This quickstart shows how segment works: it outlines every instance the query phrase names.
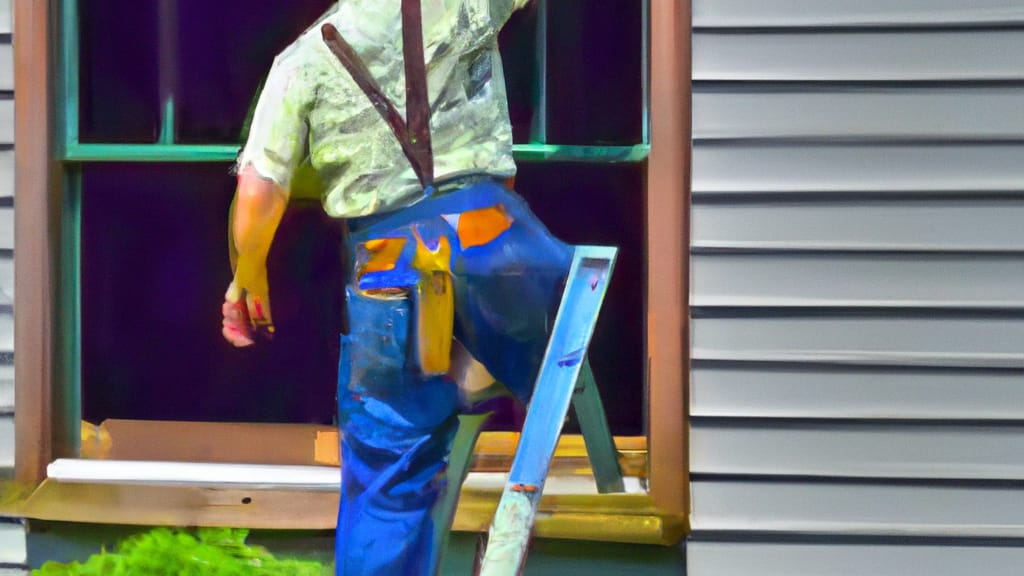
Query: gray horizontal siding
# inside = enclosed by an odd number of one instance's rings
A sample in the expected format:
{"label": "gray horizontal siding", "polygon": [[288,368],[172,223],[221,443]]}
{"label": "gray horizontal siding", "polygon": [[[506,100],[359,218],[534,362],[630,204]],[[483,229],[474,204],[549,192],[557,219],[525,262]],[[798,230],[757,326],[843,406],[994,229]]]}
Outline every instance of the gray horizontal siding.
{"label": "gray horizontal siding", "polygon": [[1024,561],[1024,548],[993,545],[963,543],[951,545],[864,543],[836,544],[832,543],[694,542],[687,547],[687,566],[690,573],[717,576],[820,576],[825,573],[834,576],[905,576],[909,574],[927,574],[931,576],[1018,576]]}
{"label": "gray horizontal siding", "polygon": [[7,413],[13,411],[15,398],[14,393],[14,368],[12,364],[8,363],[0,363],[0,414]]}
{"label": "gray horizontal siding", "polygon": [[1019,425],[968,425],[881,423],[786,422],[742,423],[731,421],[694,419],[691,432],[691,473],[700,474],[831,476],[869,478],[898,478],[1024,480],[1024,421]]}
{"label": "gray horizontal siding", "polygon": [[8,207],[4,206],[0,206],[0,251],[13,251],[14,245],[14,211],[13,206]]}
{"label": "gray horizontal siding", "polygon": [[791,30],[770,33],[698,31],[693,34],[693,79],[701,81],[909,81],[1024,80],[1024,60],[1018,56],[1024,52],[1024,30],[994,30],[981,34],[974,30],[868,31],[842,32]]}
{"label": "gray horizontal siding", "polygon": [[0,0],[0,34],[4,34],[13,32],[12,23],[12,0]]}
{"label": "gray horizontal siding", "polygon": [[0,149],[0,198],[11,198],[15,195],[14,178],[14,151]]}
{"label": "gray horizontal siding", "polygon": [[814,202],[766,202],[739,204],[697,204],[692,207],[692,246],[699,250],[760,249],[770,250],[836,250],[982,252],[1024,252],[1024,198],[1017,199],[925,201],[910,199],[900,201]]}
{"label": "gray horizontal siding", "polygon": [[694,0],[693,5],[693,23],[695,27],[802,27],[879,25],[950,25],[973,26],[981,24],[1024,24],[1024,6],[1015,0],[913,0],[860,0],[854,3],[847,0]]}
{"label": "gray horizontal siding", "polygon": [[803,315],[778,317],[756,316],[696,318],[693,322],[692,355],[694,360],[827,363],[893,366],[917,366],[1024,369],[1024,317],[967,317],[916,316],[887,313],[882,315],[821,316]]}
{"label": "gray horizontal siding", "polygon": [[826,138],[830,139],[885,138],[938,140],[946,139],[1019,140],[1024,136],[1024,88],[991,86],[950,88],[873,87],[869,88],[841,87],[812,91],[797,86],[768,91],[759,85],[720,87],[698,87],[693,94],[693,137],[697,139],[732,138]]}
{"label": "gray horizontal siding", "polygon": [[[14,340],[13,303],[14,299],[14,209],[10,200],[14,195],[14,137],[15,119],[14,102],[9,93],[14,87],[13,51],[7,35],[8,42],[0,43],[0,92],[7,92],[0,95],[0,477],[11,475],[14,464],[14,417],[15,399],[13,362]],[[0,530],[8,530],[7,534],[0,537],[14,540],[20,548],[20,559],[9,560],[0,556],[0,563],[24,564],[24,534],[21,525],[0,525]],[[11,0],[0,0],[0,34],[11,34]],[[20,569],[11,567],[11,571],[20,573]],[[0,549],[4,549],[4,544],[0,542]]]}
{"label": "gray horizontal siding", "polygon": [[994,255],[898,254],[894,255],[821,253],[815,254],[781,254],[770,252],[766,254],[702,254],[694,257],[692,263],[693,306],[890,307],[1017,308],[1024,306],[1024,255]]}
{"label": "gray horizontal siding", "polygon": [[[5,306],[9,307],[13,304],[14,292],[14,264],[12,255],[9,253],[4,254],[0,251],[0,352],[7,350],[13,350],[13,341],[8,345],[8,339],[5,339],[2,331],[8,329],[13,330],[13,324],[6,324],[2,317],[5,311],[10,314],[10,309],[5,310]],[[5,233],[0,233],[1,238]]]}
{"label": "gray horizontal siding", "polygon": [[808,143],[789,145],[774,143],[708,143],[696,144],[693,151],[692,186],[695,195],[700,196],[712,193],[819,193],[826,197],[829,193],[874,192],[902,198],[908,193],[943,192],[960,194],[1002,192],[1020,193],[1024,188],[1021,172],[1024,161],[1024,144],[973,144],[953,143],[938,145],[891,143],[865,144],[836,144]]}
{"label": "gray horizontal siding", "polygon": [[[0,91],[9,91],[14,89],[14,74],[13,51],[11,44],[0,44]],[[0,26],[4,23],[0,21]]]}
{"label": "gray horizontal siding", "polygon": [[9,412],[2,412],[0,415],[0,471],[7,469],[12,469],[14,465],[14,423],[13,414]]}
{"label": "gray horizontal siding", "polygon": [[691,376],[690,414],[695,417],[770,418],[898,419],[965,420],[1024,420],[1024,385],[1020,371],[978,369],[784,365],[746,364],[709,365],[698,363]]}
{"label": "gray horizontal siding", "polygon": [[0,564],[24,564],[26,561],[26,551],[23,526],[18,522],[6,522],[0,522]]}
{"label": "gray horizontal siding", "polygon": [[[693,540],[688,547],[690,576],[777,574],[795,575],[1008,573],[984,570],[989,565],[1019,569],[1024,553],[1024,291],[1024,199],[1024,6],[1007,0],[864,0],[698,0],[694,1],[691,305],[690,454]],[[1018,538],[990,548],[965,538],[1007,536]],[[945,544],[918,545],[906,538],[947,537]],[[871,542],[842,540],[871,534]]]}
{"label": "gray horizontal siding", "polygon": [[712,480],[696,479],[691,483],[692,503],[692,527],[695,532],[743,531],[804,534],[815,533],[870,534],[896,536],[995,537],[1024,537],[1024,499],[1020,487],[964,483],[947,485],[924,482],[917,483],[841,482],[734,480]]}
{"label": "gray horizontal siding", "polygon": [[[14,103],[13,99],[4,99],[0,101],[0,145],[12,145],[14,142]],[[0,59],[4,56],[0,51]],[[0,67],[0,72],[2,72],[2,67]]]}

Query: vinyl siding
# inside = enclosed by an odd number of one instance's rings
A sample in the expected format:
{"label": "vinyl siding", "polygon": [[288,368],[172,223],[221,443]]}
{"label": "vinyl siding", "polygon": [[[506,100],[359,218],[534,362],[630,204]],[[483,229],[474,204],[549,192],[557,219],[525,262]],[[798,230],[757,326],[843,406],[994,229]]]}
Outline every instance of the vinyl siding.
{"label": "vinyl siding", "polygon": [[[13,98],[14,80],[13,52],[11,42],[12,24],[11,0],[0,0],[0,478],[11,476],[14,464],[14,369],[13,365],[14,337],[13,305],[14,299],[14,104]],[[0,576],[28,576],[25,529],[21,520],[0,517]]]}
{"label": "vinyl siding", "polygon": [[687,562],[690,572],[699,574],[714,573],[739,575],[784,576],[819,576],[823,574],[838,576],[903,576],[910,574],[926,573],[937,576],[980,574],[987,576],[1017,576],[1024,561],[1024,548],[943,544],[914,544],[894,545],[881,541],[864,543],[837,544],[825,542],[794,544],[781,544],[769,542],[749,542],[740,545],[720,542],[694,542],[689,545]]}
{"label": "vinyl siding", "polygon": [[839,26],[872,26],[882,28],[894,26],[963,26],[1024,24],[1024,6],[1008,0],[898,0],[860,0],[856,3],[845,0],[696,0],[693,5],[693,24],[696,29],[740,27],[789,28]]}
{"label": "vinyl siding", "polygon": [[0,564],[16,564],[25,562],[25,551],[23,539],[23,527],[20,521],[5,520],[0,523]]}
{"label": "vinyl siding", "polygon": [[1024,335],[1024,73],[1024,7],[1008,0],[865,0],[695,0],[693,7],[693,134],[691,260],[692,369],[690,387],[692,535],[687,547],[689,575],[700,576],[899,574],[906,576],[1016,573],[1024,554]]}
{"label": "vinyl siding", "polygon": [[14,256],[14,147],[13,54],[11,42],[11,0],[0,0],[0,477],[10,474],[13,467],[14,437],[13,414],[14,409],[13,342]]}

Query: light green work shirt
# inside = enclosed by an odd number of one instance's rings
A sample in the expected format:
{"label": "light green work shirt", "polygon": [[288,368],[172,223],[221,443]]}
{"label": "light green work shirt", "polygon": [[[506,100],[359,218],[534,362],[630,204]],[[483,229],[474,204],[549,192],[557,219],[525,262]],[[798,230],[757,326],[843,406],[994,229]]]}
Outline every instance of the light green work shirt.
{"label": "light green work shirt", "polygon": [[[288,189],[298,166],[308,159],[323,185],[323,208],[334,217],[355,217],[401,208],[422,197],[420,184],[391,129],[322,40],[320,25],[331,22],[360,56],[385,94],[405,117],[405,82],[401,27],[400,0],[341,0],[276,58],[255,109],[247,141],[239,157],[240,169],[252,165],[259,174]],[[514,174],[512,138],[501,60],[497,47],[497,34],[512,12],[530,0],[422,0],[422,19],[435,176],[438,180],[479,172],[505,178]]]}

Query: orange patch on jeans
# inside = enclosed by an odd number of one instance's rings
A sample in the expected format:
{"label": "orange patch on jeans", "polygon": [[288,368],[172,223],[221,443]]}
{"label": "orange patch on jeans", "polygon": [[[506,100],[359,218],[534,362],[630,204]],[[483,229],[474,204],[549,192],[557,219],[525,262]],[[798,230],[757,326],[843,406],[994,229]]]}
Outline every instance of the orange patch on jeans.
{"label": "orange patch on jeans", "polygon": [[511,227],[513,220],[507,213],[502,205],[498,204],[490,207],[464,212],[458,217],[457,232],[462,249],[466,249],[487,244],[495,239]]}
{"label": "orange patch on jeans", "polygon": [[365,250],[365,254],[359,255],[366,260],[357,267],[360,275],[368,273],[390,270],[394,269],[406,242],[406,238],[385,238],[365,241],[362,246]]}

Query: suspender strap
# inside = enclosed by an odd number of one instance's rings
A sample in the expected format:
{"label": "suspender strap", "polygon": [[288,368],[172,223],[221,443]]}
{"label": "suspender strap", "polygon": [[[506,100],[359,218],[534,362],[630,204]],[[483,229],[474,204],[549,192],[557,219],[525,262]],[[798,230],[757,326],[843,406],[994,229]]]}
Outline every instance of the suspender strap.
{"label": "suspender strap", "polygon": [[408,120],[404,119],[391,101],[384,93],[358,55],[332,24],[324,24],[321,29],[324,42],[350,75],[391,129],[424,189],[432,187],[434,183],[432,146],[429,126],[430,112],[428,99],[423,44],[420,0],[402,0],[403,53],[406,84],[406,112]]}
{"label": "suspender strap", "polygon": [[425,177],[420,177],[424,188],[432,187],[434,183],[434,172],[431,138],[429,123],[430,115],[423,43],[421,8],[421,0],[402,0],[403,53],[406,85],[406,112],[408,129],[412,142],[412,146]]}

